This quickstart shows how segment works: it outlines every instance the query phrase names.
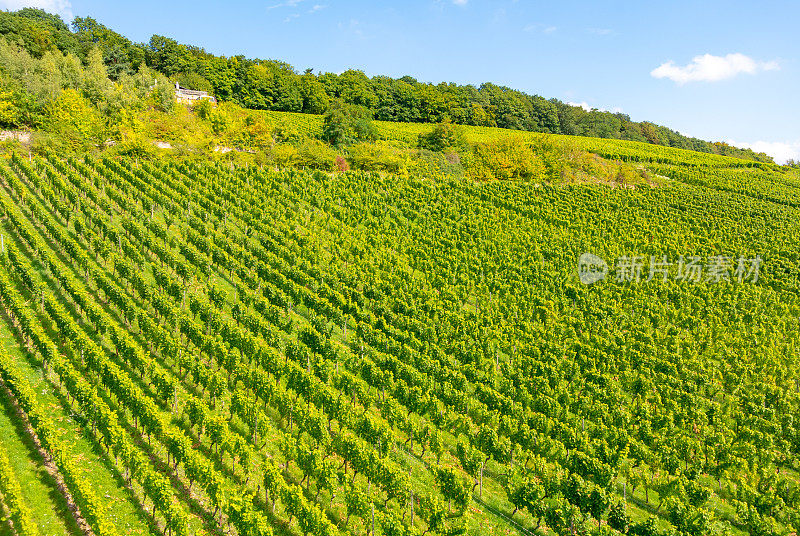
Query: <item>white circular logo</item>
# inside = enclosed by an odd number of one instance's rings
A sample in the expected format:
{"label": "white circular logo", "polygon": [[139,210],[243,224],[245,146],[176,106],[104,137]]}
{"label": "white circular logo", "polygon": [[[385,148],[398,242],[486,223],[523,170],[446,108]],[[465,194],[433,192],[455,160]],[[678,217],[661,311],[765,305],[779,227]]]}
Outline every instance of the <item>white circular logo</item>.
{"label": "white circular logo", "polygon": [[605,278],[608,272],[608,265],[603,259],[596,255],[587,252],[580,255],[578,262],[578,275],[581,282],[586,285],[594,283]]}

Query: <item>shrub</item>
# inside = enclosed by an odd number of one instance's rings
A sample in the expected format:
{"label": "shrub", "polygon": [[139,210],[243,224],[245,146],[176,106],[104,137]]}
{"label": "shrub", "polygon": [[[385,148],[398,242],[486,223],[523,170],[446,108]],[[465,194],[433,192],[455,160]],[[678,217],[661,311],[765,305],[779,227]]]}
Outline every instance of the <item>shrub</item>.
{"label": "shrub", "polygon": [[271,154],[272,160],[280,167],[288,167],[294,165],[298,158],[298,149],[289,144],[278,144],[272,149]]}
{"label": "shrub", "polygon": [[4,91],[0,87],[0,127],[17,127],[19,124],[19,112],[14,101],[14,94],[10,91]]}
{"label": "shrub", "polygon": [[275,127],[272,134],[277,143],[284,143],[299,144],[305,139],[306,139],[293,123],[285,121],[280,121]]}
{"label": "shrub", "polygon": [[409,159],[408,155],[405,151],[387,144],[377,143],[362,143],[350,147],[347,152],[348,161],[353,169],[369,171],[383,171],[393,173],[402,172],[406,170]]}
{"label": "shrub", "polygon": [[358,142],[377,140],[377,132],[373,123],[371,113],[367,108],[338,101],[329,108],[324,117],[323,124],[322,139],[334,146],[339,147],[351,145]]}
{"label": "shrub", "polygon": [[545,175],[545,167],[542,161],[537,155],[530,144],[518,139],[508,138],[494,142],[475,145],[471,153],[465,159],[466,168],[469,175],[476,179],[483,180],[489,180],[493,179],[506,180],[516,179],[521,180],[528,180],[543,179]]}
{"label": "shrub", "polygon": [[318,140],[309,139],[303,143],[298,152],[296,162],[296,166],[303,166],[321,170],[332,171],[336,166],[336,162],[337,154],[333,149]]}
{"label": "shrub", "polygon": [[208,99],[200,99],[192,105],[192,109],[197,115],[200,119],[204,120],[208,119],[211,115],[213,111],[214,107]]}
{"label": "shrub", "polygon": [[336,158],[336,163],[337,171],[341,172],[345,172],[349,170],[349,165],[347,161],[343,156],[339,155]]}
{"label": "shrub", "polygon": [[449,149],[452,153],[454,149],[464,148],[465,144],[465,140],[463,127],[453,124],[448,120],[438,124],[429,132],[424,134],[420,134],[418,138],[418,147],[432,151],[443,152]]}
{"label": "shrub", "polygon": [[90,142],[102,143],[105,139],[107,133],[102,116],[92,107],[90,102],[74,89],[66,89],[61,92],[58,98],[49,105],[47,110],[48,118],[48,129],[52,132],[63,135],[74,140],[77,145]]}
{"label": "shrub", "polygon": [[116,144],[111,151],[121,156],[132,158],[150,159],[155,156],[156,150],[152,143],[148,140],[138,135],[131,135],[122,141]]}
{"label": "shrub", "polygon": [[267,122],[262,114],[250,113],[245,116],[242,126],[238,128],[233,140],[233,144],[238,147],[259,148],[268,148],[275,144],[272,135],[272,128]]}

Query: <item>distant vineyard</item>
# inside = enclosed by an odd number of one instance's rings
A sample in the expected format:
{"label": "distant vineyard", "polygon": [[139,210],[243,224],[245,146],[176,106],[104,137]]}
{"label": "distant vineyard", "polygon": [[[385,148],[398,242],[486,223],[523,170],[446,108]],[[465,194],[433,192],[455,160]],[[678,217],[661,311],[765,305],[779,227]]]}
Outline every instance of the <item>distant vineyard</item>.
{"label": "distant vineyard", "polygon": [[[583,147],[608,158],[639,162],[672,181],[664,188],[613,189],[595,185],[559,187],[347,172],[336,175],[194,163],[140,164],[125,160],[14,157],[0,165],[3,260],[0,277],[3,320],[28,355],[24,360],[0,355],[0,376],[41,444],[49,452],[82,521],[97,535],[126,534],[72,451],[69,438],[55,434],[29,370],[38,369],[68,410],[80,416],[76,425],[98,445],[95,453],[133,490],[131,501],[150,518],[151,530],[173,535],[234,533],[244,536],[279,534],[612,534],[791,534],[800,524],[800,431],[800,362],[798,358],[800,178],[776,166],[639,144],[586,139]],[[761,256],[765,266],[758,282],[601,282],[587,287],[577,281],[577,259],[585,250],[603,256]],[[29,505],[19,500],[19,484],[0,447],[0,495],[18,534],[37,534]],[[391,139],[415,139],[423,125],[379,125]],[[279,114],[307,134],[321,128],[318,116]],[[496,129],[468,129],[473,140],[499,135]]]}
{"label": "distant vineyard", "polygon": [[[546,134],[493,127],[462,126],[467,141],[471,143],[486,143],[509,137],[519,137],[523,139],[533,139],[545,137],[572,143],[581,148],[612,160],[654,163],[670,163],[678,165],[688,165],[693,167],[749,168],[777,171],[781,168],[775,164],[693,151],[650,144],[642,142],[611,139]],[[428,133],[433,128],[432,124],[379,121],[374,121],[380,139],[396,141],[408,146],[416,146],[420,134]],[[315,137],[321,134],[323,126],[323,116],[303,113],[260,111],[270,122],[294,128],[300,135]]]}

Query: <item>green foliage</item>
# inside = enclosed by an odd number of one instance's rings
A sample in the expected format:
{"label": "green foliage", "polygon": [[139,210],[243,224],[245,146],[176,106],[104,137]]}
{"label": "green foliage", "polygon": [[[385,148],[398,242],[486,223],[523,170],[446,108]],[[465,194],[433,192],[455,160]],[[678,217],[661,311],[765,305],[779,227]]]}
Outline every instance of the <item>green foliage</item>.
{"label": "green foliage", "polygon": [[[615,159],[596,161],[559,138],[525,139],[547,166],[576,174],[590,164],[615,173],[624,158],[677,177],[668,188],[613,188],[592,184],[533,184],[511,181],[477,182],[409,169],[408,174],[278,171],[224,161],[132,160],[110,152],[101,158],[12,157],[0,166],[6,196],[0,199],[8,239],[7,260],[0,268],[0,301],[25,344],[47,363],[71,407],[120,467],[127,468],[159,524],[185,534],[187,502],[148,455],[158,448],[168,455],[168,476],[198,492],[242,534],[257,534],[269,526],[264,510],[277,503],[274,520],[317,534],[364,530],[372,522],[385,534],[485,532],[508,527],[488,517],[483,500],[524,526],[557,533],[612,533],[611,525],[635,534],[717,534],[737,526],[765,536],[793,530],[798,495],[790,467],[797,448],[794,420],[797,293],[794,217],[799,196],[795,171],[649,146],[587,141],[588,146]],[[771,260],[759,283],[622,283],[609,278],[590,287],[575,281],[575,252],[590,248],[601,236],[605,258],[658,244],[671,254],[714,242],[734,251],[758,246]],[[339,154],[320,141],[277,145],[269,153],[287,149],[292,165],[331,165]],[[211,126],[179,106],[164,127],[179,131]],[[233,131],[263,116],[222,105]],[[630,523],[627,511],[642,519],[641,501],[660,516],[658,523]],[[715,516],[703,507],[711,495],[706,474],[718,476]],[[745,327],[775,342],[773,348],[753,347]],[[633,501],[624,506],[615,493],[623,477]],[[482,501],[469,506],[482,479]],[[125,408],[124,424],[116,423],[116,408]],[[148,123],[167,116],[148,110]],[[99,522],[90,496],[86,511]],[[718,351],[701,350],[712,339]],[[711,218],[724,209],[730,218]]]}
{"label": "green foliage", "polygon": [[[35,58],[43,58],[48,52],[69,53],[84,61],[97,47],[111,81],[131,75],[145,65],[187,87],[210,91],[223,101],[231,101],[248,108],[320,114],[337,102],[367,108],[370,118],[387,121],[439,123],[449,121],[461,125],[487,126],[546,133],[587,136],[643,142],[771,163],[771,158],[762,153],[687,137],[665,127],[646,122],[634,122],[625,114],[582,109],[562,102],[488,83],[479,86],[448,84],[425,84],[407,76],[396,79],[383,76],[368,77],[361,71],[351,69],[339,74],[328,73],[316,74],[309,70],[299,75],[292,66],[281,61],[215,56],[199,47],[184,45],[169,37],[154,35],[147,44],[137,44],[88,17],[76,17],[72,33],[60,18],[35,9],[26,8],[17,12],[0,14],[0,36],[21,47]],[[348,134],[333,130],[327,133],[337,146],[352,143]],[[439,149],[443,140],[422,141],[421,147]],[[355,138],[362,141],[371,137]]]}
{"label": "green foliage", "polygon": [[286,120],[277,123],[274,128],[273,132],[273,136],[276,142],[281,143],[286,143],[295,145],[299,145],[306,137],[297,127],[294,122]]}
{"label": "green foliage", "polygon": [[371,141],[377,138],[377,133],[372,122],[371,113],[368,109],[362,106],[336,101],[329,107],[324,116],[321,138],[335,147],[348,146],[358,142]]}
{"label": "green foliage", "polygon": [[175,92],[174,87],[163,82],[155,84],[149,94],[149,105],[158,111],[169,113],[175,108]]}
{"label": "green foliage", "polygon": [[2,494],[3,502],[10,513],[10,518],[14,525],[15,532],[21,536],[37,536],[39,532],[36,525],[31,518],[31,513],[27,504],[25,504],[20,485],[14,473],[7,453],[4,447],[0,444],[0,491]]}
{"label": "green foliage", "polygon": [[649,516],[647,519],[641,522],[631,525],[628,533],[632,536],[660,536],[661,532],[658,528],[657,518],[654,516]]}
{"label": "green foliage", "polygon": [[608,523],[610,527],[624,534],[628,532],[631,522],[629,516],[627,515],[627,511],[625,503],[621,501],[614,501],[611,505],[608,517]]}
{"label": "green foliage", "polygon": [[177,73],[171,77],[171,80],[178,83],[181,87],[194,90],[202,91],[206,91],[213,94],[213,88],[209,81],[199,73],[192,71],[187,72],[181,72]]}
{"label": "green foliage", "polygon": [[299,156],[299,151],[295,146],[288,144],[276,144],[270,154],[271,159],[280,167],[287,167],[295,165],[297,163]]}
{"label": "green foliage", "polygon": [[328,171],[333,171],[336,167],[336,161],[337,153],[329,146],[317,140],[309,139],[304,142],[299,148],[294,164],[297,166]]}
{"label": "green foliage", "polygon": [[466,144],[463,128],[448,121],[437,124],[429,133],[419,135],[418,147],[432,151],[444,152],[447,151],[453,152],[462,148]]}
{"label": "green foliage", "polygon": [[445,154],[438,152],[434,152],[423,149],[410,152],[415,165],[423,170],[424,173],[446,176],[464,177],[464,168],[461,164],[461,157],[456,153],[451,153]]}
{"label": "green foliage", "polygon": [[156,149],[150,141],[139,134],[132,134],[125,137],[114,146],[111,152],[125,157],[136,159],[152,159],[156,154]]}
{"label": "green foliage", "polygon": [[237,147],[268,149],[272,147],[275,142],[273,136],[274,129],[264,116],[252,113],[248,113],[240,122],[232,139],[233,145]]}
{"label": "green foliage", "polygon": [[383,143],[358,143],[347,148],[347,159],[351,168],[366,171],[382,171],[392,173],[400,173],[404,172],[409,162],[408,156],[406,152],[391,145]]}
{"label": "green foliage", "polygon": [[14,94],[10,91],[4,91],[0,90],[0,126],[7,128],[13,128],[19,125],[19,110],[14,100]]}
{"label": "green foliage", "polygon": [[48,106],[48,129],[66,139],[73,139],[77,149],[89,143],[102,144],[107,137],[107,130],[103,118],[91,105],[89,101],[85,99],[75,90],[68,89],[61,92],[58,98]]}
{"label": "green foliage", "polygon": [[479,180],[543,180],[545,176],[545,166],[530,144],[518,139],[509,138],[500,141],[475,145],[470,155],[464,159],[467,171],[470,176]]}
{"label": "green foliage", "polygon": [[452,467],[438,467],[435,472],[435,477],[436,483],[441,493],[448,502],[452,501],[459,515],[463,515],[470,503],[470,487],[465,479]]}
{"label": "green foliage", "polygon": [[206,120],[210,119],[214,110],[213,104],[207,99],[199,99],[192,105],[192,109],[197,115],[201,120]]}

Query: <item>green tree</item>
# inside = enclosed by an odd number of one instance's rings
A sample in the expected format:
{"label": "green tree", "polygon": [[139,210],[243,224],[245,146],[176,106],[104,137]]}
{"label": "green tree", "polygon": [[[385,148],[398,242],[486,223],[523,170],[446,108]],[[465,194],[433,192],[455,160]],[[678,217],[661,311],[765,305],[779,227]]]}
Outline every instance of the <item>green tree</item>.
{"label": "green tree", "polygon": [[345,103],[341,101],[335,101],[325,114],[323,122],[322,139],[336,147],[348,146],[361,141],[371,141],[377,139],[377,132],[373,123],[370,111],[364,107]]}
{"label": "green tree", "polygon": [[465,139],[463,127],[454,124],[448,119],[438,124],[429,132],[424,134],[420,134],[418,140],[418,147],[434,151],[456,150],[464,147],[465,143]]}

